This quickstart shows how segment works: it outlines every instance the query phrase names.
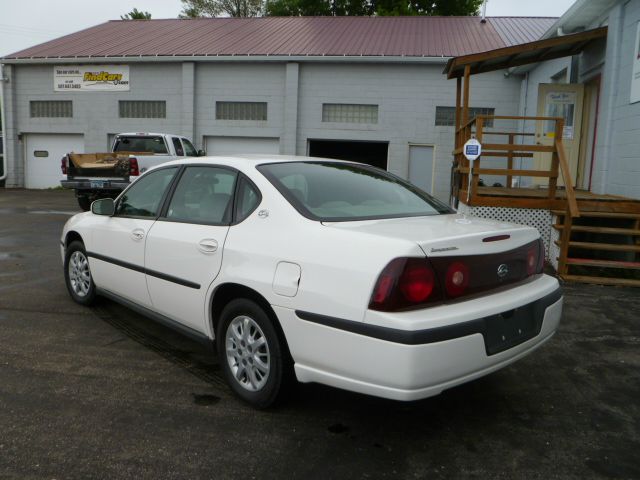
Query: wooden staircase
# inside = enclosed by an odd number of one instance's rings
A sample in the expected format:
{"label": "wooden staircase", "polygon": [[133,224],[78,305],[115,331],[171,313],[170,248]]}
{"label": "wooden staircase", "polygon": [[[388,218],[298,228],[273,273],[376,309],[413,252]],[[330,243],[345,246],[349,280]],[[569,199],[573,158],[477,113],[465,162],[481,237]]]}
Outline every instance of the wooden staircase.
{"label": "wooden staircase", "polygon": [[561,251],[558,257],[558,273],[563,280],[570,281],[611,285],[640,286],[640,202],[597,202],[591,201],[586,205],[579,205],[580,217],[572,217],[569,213],[562,210],[552,210],[557,220],[553,228],[559,232],[559,240],[555,241]]}

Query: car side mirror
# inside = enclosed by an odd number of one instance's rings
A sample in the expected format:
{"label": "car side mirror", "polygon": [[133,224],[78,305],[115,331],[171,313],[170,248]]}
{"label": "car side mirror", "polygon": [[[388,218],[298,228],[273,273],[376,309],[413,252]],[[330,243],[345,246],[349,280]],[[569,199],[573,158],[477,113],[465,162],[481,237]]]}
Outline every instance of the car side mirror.
{"label": "car side mirror", "polygon": [[199,157],[206,156],[206,152],[204,150],[200,149],[197,153]]}
{"label": "car side mirror", "polygon": [[95,201],[91,204],[91,212],[97,215],[110,216],[114,215],[115,211],[115,204],[113,199],[109,198],[100,199]]}

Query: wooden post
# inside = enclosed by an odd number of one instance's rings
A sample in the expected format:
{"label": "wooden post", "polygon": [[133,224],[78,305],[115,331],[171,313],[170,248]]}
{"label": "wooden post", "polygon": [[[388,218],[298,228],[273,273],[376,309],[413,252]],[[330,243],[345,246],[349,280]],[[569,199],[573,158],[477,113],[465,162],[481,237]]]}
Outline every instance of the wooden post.
{"label": "wooden post", "polygon": [[560,253],[558,259],[558,274],[563,275],[567,274],[568,270],[567,264],[568,252],[571,234],[572,222],[573,219],[571,213],[568,208],[564,213],[563,229],[560,238]]}
{"label": "wooden post", "polygon": [[[469,104],[470,82],[470,65],[466,65],[464,69],[464,94],[463,98],[462,121],[463,125],[467,124],[469,120]],[[468,140],[468,137],[464,141]]]}
{"label": "wooden post", "polygon": [[[479,175],[477,172],[480,167],[480,163],[481,157],[479,157],[473,162],[469,163],[474,166],[471,182],[470,206],[474,204],[477,194],[479,179]],[[476,117],[476,139],[482,144],[483,132],[483,116]]]}
{"label": "wooden post", "polygon": [[[512,149],[507,152],[507,168],[509,171],[513,170],[513,160],[514,158]],[[512,188],[512,174],[507,174],[505,188]],[[513,133],[509,133],[508,137],[508,141],[509,145],[513,145],[515,141],[515,136]]]}
{"label": "wooden post", "polygon": [[[557,186],[557,182],[559,174],[559,158],[556,147],[552,153],[552,158],[550,170],[551,176],[549,180],[549,189],[548,198],[551,200],[555,199]],[[561,118],[556,121],[554,136],[554,145],[556,145],[556,139],[562,138],[564,121]]]}
{"label": "wooden post", "polygon": [[455,121],[455,149],[462,145],[460,145],[460,132],[459,132],[461,124],[461,100],[462,78],[457,76],[456,83],[456,98]]}

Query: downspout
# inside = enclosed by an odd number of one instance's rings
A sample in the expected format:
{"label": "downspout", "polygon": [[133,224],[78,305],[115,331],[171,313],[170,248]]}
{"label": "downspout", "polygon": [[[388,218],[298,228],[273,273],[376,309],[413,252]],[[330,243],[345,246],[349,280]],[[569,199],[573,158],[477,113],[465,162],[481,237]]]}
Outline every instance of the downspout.
{"label": "downspout", "polygon": [[7,176],[7,166],[6,143],[6,137],[4,134],[6,126],[5,117],[5,111],[6,105],[4,101],[4,85],[6,82],[4,75],[4,66],[0,64],[0,122],[2,126],[2,131],[3,147],[2,163],[3,163],[2,175],[0,175],[0,181],[5,180]]}

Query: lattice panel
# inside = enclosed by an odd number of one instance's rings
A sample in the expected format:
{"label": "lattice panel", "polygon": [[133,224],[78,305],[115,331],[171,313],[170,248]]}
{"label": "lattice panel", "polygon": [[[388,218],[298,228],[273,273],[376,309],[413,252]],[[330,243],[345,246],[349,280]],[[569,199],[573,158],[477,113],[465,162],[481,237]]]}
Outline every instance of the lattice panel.
{"label": "lattice panel", "polygon": [[535,228],[539,231],[545,247],[545,251],[546,259],[550,261],[557,268],[557,246],[552,243],[552,228],[553,216],[549,210],[502,207],[495,207],[479,206],[471,207],[461,202],[458,209],[458,213],[504,222],[528,225]]}

